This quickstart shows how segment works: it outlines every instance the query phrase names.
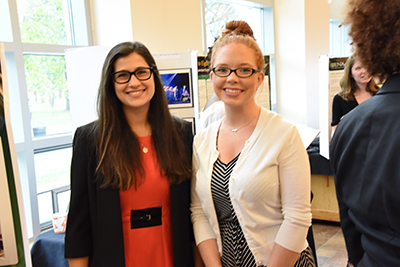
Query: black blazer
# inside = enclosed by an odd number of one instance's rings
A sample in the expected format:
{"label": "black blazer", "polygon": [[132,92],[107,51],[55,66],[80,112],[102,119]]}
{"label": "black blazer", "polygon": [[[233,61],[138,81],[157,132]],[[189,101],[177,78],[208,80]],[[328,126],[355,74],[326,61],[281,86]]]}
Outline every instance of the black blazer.
{"label": "black blazer", "polygon": [[[124,245],[120,204],[119,190],[111,188],[101,188],[102,179],[95,180],[95,171],[98,160],[98,156],[95,145],[95,138],[97,121],[76,129],[73,144],[73,154],[71,168],[71,196],[65,240],[65,258],[72,258],[89,256],[89,266],[98,267],[102,266],[125,267]],[[171,214],[173,237],[174,265],[178,267],[194,266],[192,251],[192,245],[194,241],[192,228],[190,220],[190,179],[178,185],[170,185],[171,203]],[[193,136],[191,123],[174,117],[175,125],[185,144],[188,157],[192,158],[192,146]]]}
{"label": "black blazer", "polygon": [[347,114],[338,125],[333,137],[330,147],[330,162],[334,173],[342,227],[350,260],[354,265],[363,266],[400,266],[400,128],[400,73],[389,77],[382,87],[375,96],[364,102]]}

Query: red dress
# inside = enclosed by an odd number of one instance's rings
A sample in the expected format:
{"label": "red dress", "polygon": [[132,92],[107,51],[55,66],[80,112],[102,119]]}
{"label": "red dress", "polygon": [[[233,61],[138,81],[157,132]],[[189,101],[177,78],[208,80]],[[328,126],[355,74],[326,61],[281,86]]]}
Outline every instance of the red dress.
{"label": "red dress", "polygon": [[[133,267],[138,266],[154,266],[173,267],[173,254],[172,231],[170,209],[170,184],[165,176],[160,175],[158,163],[153,145],[151,136],[147,137],[139,137],[139,141],[143,144],[150,143],[147,147],[149,152],[142,154],[145,176],[136,190],[134,187],[124,191],[120,190],[120,197],[124,240],[125,262],[125,266]],[[161,225],[137,228],[131,229],[131,211],[134,211],[161,207]]]}

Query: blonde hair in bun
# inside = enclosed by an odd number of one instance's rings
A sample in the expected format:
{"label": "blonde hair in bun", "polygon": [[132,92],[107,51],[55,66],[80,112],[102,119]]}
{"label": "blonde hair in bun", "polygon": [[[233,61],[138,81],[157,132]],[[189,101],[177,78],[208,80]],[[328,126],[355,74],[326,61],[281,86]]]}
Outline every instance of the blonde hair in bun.
{"label": "blonde hair in bun", "polygon": [[246,22],[237,20],[238,21],[234,20],[233,21],[227,22],[225,26],[225,29],[222,30],[222,36],[229,35],[244,35],[242,36],[248,35],[254,39],[255,40],[253,32],[251,28]]}
{"label": "blonde hair in bun", "polygon": [[253,32],[250,26],[244,21],[236,20],[232,20],[234,21],[227,22],[224,29],[222,31],[222,35],[215,42],[212,49],[211,64],[211,68],[214,67],[214,59],[219,49],[229,44],[234,43],[240,43],[245,45],[254,50],[256,57],[257,62],[256,63],[258,69],[263,70],[264,66],[264,59],[263,54],[254,37]]}

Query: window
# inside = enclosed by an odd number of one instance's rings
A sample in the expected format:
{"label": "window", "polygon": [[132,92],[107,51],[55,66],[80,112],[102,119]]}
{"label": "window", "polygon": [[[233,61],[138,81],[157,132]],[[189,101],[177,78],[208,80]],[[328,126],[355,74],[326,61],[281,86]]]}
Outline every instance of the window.
{"label": "window", "polygon": [[260,47],[264,53],[274,53],[273,23],[272,7],[259,5],[250,1],[235,1],[213,0],[205,0],[205,32],[206,46],[210,47],[213,45],[215,38],[219,36],[221,31],[224,27],[226,22],[233,20],[244,20],[249,24]]}
{"label": "window", "polygon": [[244,20],[252,27],[256,40],[263,40],[263,23],[262,8],[249,5],[244,3],[240,3],[220,1],[210,0],[206,0],[205,21],[206,19],[206,35],[207,47],[213,46],[214,39],[220,35],[220,30],[224,28],[226,22],[233,20]]}
{"label": "window", "polygon": [[34,138],[71,132],[71,118],[69,108],[68,90],[67,86],[65,62],[64,56],[60,55],[47,55],[25,54],[24,59],[25,70],[28,98],[29,109],[31,116],[31,127]]}
{"label": "window", "polygon": [[43,230],[51,226],[51,218],[53,213],[66,211],[69,203],[69,173],[72,151],[72,130],[64,53],[66,49],[78,46],[87,46],[93,44],[89,25],[89,0],[0,0],[0,22],[2,26],[0,33],[0,42],[4,42],[10,92],[11,121],[17,153],[19,170],[24,198],[24,204],[28,227],[28,235],[31,241]]}
{"label": "window", "polygon": [[331,19],[330,22],[330,56],[342,57],[349,56],[352,54],[350,42],[351,42],[351,38],[348,34],[349,26],[347,25],[342,25],[340,21]]}

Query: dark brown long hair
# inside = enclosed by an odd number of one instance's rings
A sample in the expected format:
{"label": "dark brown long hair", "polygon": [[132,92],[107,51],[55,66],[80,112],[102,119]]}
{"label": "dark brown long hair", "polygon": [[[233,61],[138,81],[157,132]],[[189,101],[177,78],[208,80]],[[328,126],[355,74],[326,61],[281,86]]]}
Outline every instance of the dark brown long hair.
{"label": "dark brown long hair", "polygon": [[112,75],[115,61],[119,58],[127,56],[134,52],[142,56],[149,66],[153,68],[153,76],[155,87],[155,93],[151,100],[148,115],[148,120],[152,129],[152,135],[157,156],[160,167],[160,173],[166,175],[170,183],[179,183],[186,179],[191,177],[190,155],[186,153],[183,142],[176,129],[173,119],[170,114],[160,75],[154,59],[149,51],[143,44],[136,42],[125,42],[117,45],[111,49],[106,58],[103,66],[97,101],[98,120],[96,145],[98,150],[99,158],[97,169],[97,174],[104,176],[103,187],[110,186],[121,190],[125,190],[138,185],[139,180],[137,176],[142,177],[144,173],[140,144],[137,137],[132,131],[129,126],[122,108],[122,104],[116,95]]}

